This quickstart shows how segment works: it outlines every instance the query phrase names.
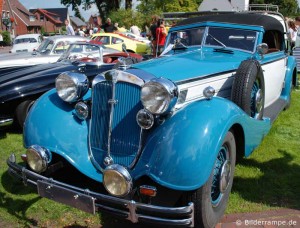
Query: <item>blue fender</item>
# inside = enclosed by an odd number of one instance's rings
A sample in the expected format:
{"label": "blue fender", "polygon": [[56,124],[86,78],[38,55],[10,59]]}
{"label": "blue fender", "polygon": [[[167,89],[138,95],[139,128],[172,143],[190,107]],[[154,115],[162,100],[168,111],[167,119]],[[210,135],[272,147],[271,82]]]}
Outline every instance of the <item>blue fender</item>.
{"label": "blue fender", "polygon": [[[270,128],[270,120],[259,121],[251,118],[232,102],[223,98],[215,97],[210,100],[200,100],[190,104],[178,111],[150,134],[143,150],[141,157],[133,170],[129,170],[133,178],[137,179],[142,176],[146,175],[162,185],[173,189],[182,190],[194,190],[201,186],[207,181],[215,161],[218,151],[227,132],[234,124],[238,124],[243,128],[245,141],[245,155],[248,156],[256,147]],[[95,168],[90,160],[88,140],[88,130],[89,122],[85,121],[79,121],[73,114],[74,111],[73,106],[61,100],[57,95],[55,88],[41,96],[31,109],[26,120],[24,130],[24,143],[26,147],[36,144],[43,146],[56,153],[62,156],[77,169],[87,176],[97,181],[102,182],[102,173]],[[85,97],[85,99],[90,98],[90,91]]]}
{"label": "blue fender", "polygon": [[[290,98],[291,87],[293,82],[293,75],[295,68],[296,70],[297,65],[296,60],[294,56],[289,56],[287,62],[287,66],[285,78],[285,86],[282,91],[281,96],[284,100],[289,100]],[[297,78],[296,81],[297,83]]]}
{"label": "blue fender", "polygon": [[178,190],[194,190],[202,186],[208,180],[216,159],[217,155],[228,130],[235,124],[239,124],[243,129],[245,137],[245,155],[248,156],[257,146],[268,132],[270,128],[270,119],[256,120],[250,117],[235,104],[228,100],[217,97],[210,100],[201,100],[192,103],[180,110],[153,132],[144,149],[141,160],[134,171],[135,175],[140,175],[146,168],[146,172],[153,180],[166,187]]}
{"label": "blue fender", "polygon": [[[26,148],[34,144],[37,144],[46,148],[62,156],[82,173],[97,181],[102,181],[102,174],[96,170],[89,158],[88,149],[88,122],[84,121],[79,121],[78,118],[73,115],[74,110],[72,105],[61,100],[56,93],[56,89],[52,89],[39,98],[32,107],[26,119],[24,127],[24,143]],[[90,92],[88,92],[84,98],[90,97]]]}

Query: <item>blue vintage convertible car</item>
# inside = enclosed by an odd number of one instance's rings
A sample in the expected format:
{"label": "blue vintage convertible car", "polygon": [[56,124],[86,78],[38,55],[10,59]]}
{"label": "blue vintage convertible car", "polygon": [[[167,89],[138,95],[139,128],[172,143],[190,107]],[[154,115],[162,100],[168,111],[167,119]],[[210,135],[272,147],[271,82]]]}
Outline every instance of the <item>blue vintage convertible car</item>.
{"label": "blue vintage convertible car", "polygon": [[[108,71],[96,76],[90,85],[85,74],[71,72],[61,74],[56,80],[56,88],[43,95],[33,106],[26,120],[24,134],[24,142],[27,152],[23,158],[27,163],[26,168],[19,164],[14,154],[8,158],[9,171],[25,183],[35,185],[39,195],[80,209],[92,213],[101,212],[110,213],[135,223],[142,222],[155,224],[200,227],[214,227],[220,219],[225,210],[233,182],[236,158],[250,155],[261,142],[279,113],[290,105],[291,91],[297,80],[297,72],[295,59],[287,53],[288,42],[285,38],[286,26],[281,15],[274,13],[230,13],[190,18],[182,21],[170,29],[165,46],[165,50],[159,58],[146,61],[130,66],[125,64],[118,69]],[[62,178],[62,175],[74,178]]]}

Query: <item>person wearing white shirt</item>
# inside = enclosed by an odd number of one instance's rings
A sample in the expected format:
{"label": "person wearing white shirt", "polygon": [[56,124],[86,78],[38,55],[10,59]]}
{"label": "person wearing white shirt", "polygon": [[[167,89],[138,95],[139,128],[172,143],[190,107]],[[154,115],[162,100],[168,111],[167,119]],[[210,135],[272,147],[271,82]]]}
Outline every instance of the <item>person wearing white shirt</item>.
{"label": "person wearing white shirt", "polygon": [[67,35],[75,35],[75,33],[73,27],[70,25],[68,20],[66,18],[65,23],[66,27]]}
{"label": "person wearing white shirt", "polygon": [[136,35],[140,36],[140,34],[141,30],[135,25],[132,25],[130,28],[130,32]]}

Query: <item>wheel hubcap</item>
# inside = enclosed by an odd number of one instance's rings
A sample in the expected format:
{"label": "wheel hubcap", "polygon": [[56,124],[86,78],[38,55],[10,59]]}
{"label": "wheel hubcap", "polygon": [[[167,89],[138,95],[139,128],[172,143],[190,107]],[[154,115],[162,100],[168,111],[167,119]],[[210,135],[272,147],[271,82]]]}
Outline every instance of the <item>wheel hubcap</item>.
{"label": "wheel hubcap", "polygon": [[263,101],[264,97],[262,89],[260,88],[261,86],[259,81],[257,79],[254,84],[251,93],[251,117],[256,118],[258,118],[259,113],[262,111],[263,105]]}
{"label": "wheel hubcap", "polygon": [[261,112],[262,108],[263,100],[262,91],[263,90],[259,89],[256,94],[256,98],[255,103],[256,109],[258,113]]}
{"label": "wheel hubcap", "polygon": [[211,202],[213,207],[217,207],[219,204],[229,184],[231,172],[231,167],[229,159],[229,152],[227,147],[223,146],[220,150],[216,160],[215,167],[213,173],[213,177],[211,189]]}
{"label": "wheel hubcap", "polygon": [[230,161],[228,160],[226,160],[222,166],[221,171],[219,187],[220,187],[220,192],[223,193],[225,192],[229,184],[230,179],[231,169]]}

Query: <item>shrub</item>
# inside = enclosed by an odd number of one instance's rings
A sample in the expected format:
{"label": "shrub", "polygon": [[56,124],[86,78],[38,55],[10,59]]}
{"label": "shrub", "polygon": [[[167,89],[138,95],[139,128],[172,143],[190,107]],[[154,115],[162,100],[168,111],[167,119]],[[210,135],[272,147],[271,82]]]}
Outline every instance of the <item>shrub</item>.
{"label": "shrub", "polygon": [[3,42],[5,46],[10,46],[12,43],[11,36],[9,32],[8,31],[4,31],[2,32]]}

